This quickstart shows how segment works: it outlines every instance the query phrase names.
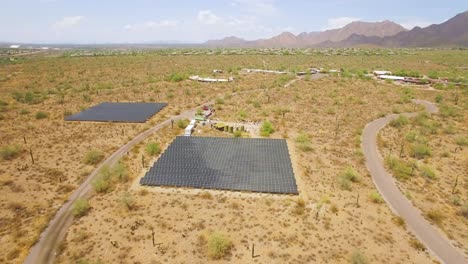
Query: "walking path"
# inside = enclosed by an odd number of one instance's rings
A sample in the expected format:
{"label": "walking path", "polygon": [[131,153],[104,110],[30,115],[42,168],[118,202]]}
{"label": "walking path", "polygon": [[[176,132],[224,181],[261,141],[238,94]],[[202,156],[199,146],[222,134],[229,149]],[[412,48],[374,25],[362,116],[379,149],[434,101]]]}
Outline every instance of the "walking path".
{"label": "walking path", "polygon": [[[363,134],[362,147],[365,157],[367,166],[371,174],[374,183],[381,194],[387,203],[393,211],[405,220],[406,224],[412,233],[425,245],[427,249],[437,257],[444,263],[449,264],[459,264],[468,263],[466,258],[463,253],[454,247],[449,239],[423,217],[420,210],[415,207],[400,191],[396,185],[393,177],[386,170],[383,164],[383,160],[378,150],[377,143],[377,136],[380,130],[392,120],[398,117],[398,115],[391,115],[376,120],[366,125]],[[429,113],[435,113],[439,110],[434,104],[427,101],[419,100],[413,100],[414,103],[424,105]],[[405,115],[409,117],[414,117],[418,113],[406,113]]]}

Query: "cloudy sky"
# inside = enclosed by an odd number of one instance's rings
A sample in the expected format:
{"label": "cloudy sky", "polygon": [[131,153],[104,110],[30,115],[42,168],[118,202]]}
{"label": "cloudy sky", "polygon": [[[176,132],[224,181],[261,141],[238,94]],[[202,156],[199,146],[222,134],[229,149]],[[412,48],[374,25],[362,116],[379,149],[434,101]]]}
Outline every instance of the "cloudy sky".
{"label": "cloudy sky", "polygon": [[291,0],[287,1],[263,0],[207,0],[195,1],[125,0],[0,0],[0,41],[47,43],[135,43],[165,41],[198,42],[234,35],[247,39],[265,38],[287,31],[295,33],[317,31],[341,27],[355,20],[372,21],[392,20],[410,29],[415,26],[425,26],[435,23],[440,23],[468,9],[467,0],[457,0],[439,1],[431,0],[405,1],[403,5],[393,1],[347,0]]}

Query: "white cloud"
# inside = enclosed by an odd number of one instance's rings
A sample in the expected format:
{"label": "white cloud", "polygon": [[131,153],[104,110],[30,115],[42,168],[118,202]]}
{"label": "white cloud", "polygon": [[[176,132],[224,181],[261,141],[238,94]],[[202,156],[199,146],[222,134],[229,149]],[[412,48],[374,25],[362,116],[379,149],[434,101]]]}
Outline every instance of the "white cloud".
{"label": "white cloud", "polygon": [[215,24],[221,21],[222,19],[214,14],[211,10],[203,10],[198,12],[197,18],[200,23],[210,25]]}
{"label": "white cloud", "polygon": [[147,21],[142,23],[130,24],[125,25],[124,28],[126,30],[151,30],[178,26],[179,22],[177,20],[173,20],[165,19],[166,20],[156,21]]}
{"label": "white cloud", "polygon": [[60,20],[56,22],[52,25],[52,29],[59,31],[69,29],[74,27],[84,21],[85,17],[83,16],[74,16],[70,17],[65,17]]}
{"label": "white cloud", "polygon": [[327,24],[327,26],[322,29],[325,30],[341,28],[352,22],[361,20],[361,18],[349,17],[339,17],[337,18],[332,18],[328,19]]}

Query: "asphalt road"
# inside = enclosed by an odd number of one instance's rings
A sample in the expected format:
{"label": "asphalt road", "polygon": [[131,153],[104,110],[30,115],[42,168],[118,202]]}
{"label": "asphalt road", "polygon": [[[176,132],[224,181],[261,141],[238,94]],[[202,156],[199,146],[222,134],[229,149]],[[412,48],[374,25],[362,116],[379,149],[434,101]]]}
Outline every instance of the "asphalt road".
{"label": "asphalt road", "polygon": [[[451,264],[459,264],[468,263],[466,256],[458,249],[454,247],[449,239],[423,217],[420,210],[413,206],[411,202],[404,196],[396,186],[394,178],[386,170],[383,164],[383,160],[378,150],[377,141],[377,136],[380,130],[392,120],[398,117],[398,115],[391,115],[376,120],[366,125],[363,132],[362,147],[365,157],[367,167],[371,174],[374,183],[381,194],[394,213],[395,213],[404,219],[408,228],[426,247],[431,253],[444,263]],[[420,104],[425,106],[427,111],[431,113],[435,113],[439,110],[434,104],[427,101],[419,100],[413,100],[414,103]],[[406,113],[405,115],[409,117],[417,115],[417,113]]]}

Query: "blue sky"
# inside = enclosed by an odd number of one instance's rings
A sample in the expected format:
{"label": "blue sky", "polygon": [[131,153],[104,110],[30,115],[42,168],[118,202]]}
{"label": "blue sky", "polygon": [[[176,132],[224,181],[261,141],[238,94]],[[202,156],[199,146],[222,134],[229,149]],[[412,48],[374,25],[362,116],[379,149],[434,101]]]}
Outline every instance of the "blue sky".
{"label": "blue sky", "polygon": [[340,27],[355,20],[372,21],[392,20],[410,29],[415,26],[425,26],[435,23],[440,23],[468,9],[466,0],[435,1],[435,0],[406,1],[402,4],[395,1],[341,0],[300,1],[296,0],[283,1],[267,0],[168,1],[146,0],[0,0],[0,41],[47,43],[136,43],[158,41],[170,41],[199,42],[233,35],[248,39],[267,38],[287,30],[294,33],[317,31]]}

